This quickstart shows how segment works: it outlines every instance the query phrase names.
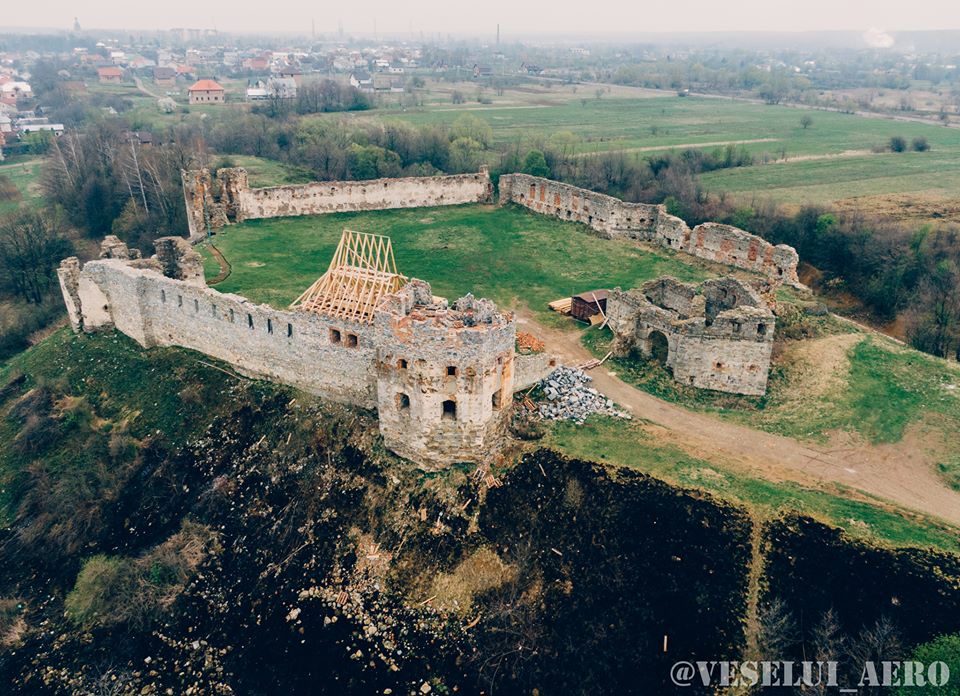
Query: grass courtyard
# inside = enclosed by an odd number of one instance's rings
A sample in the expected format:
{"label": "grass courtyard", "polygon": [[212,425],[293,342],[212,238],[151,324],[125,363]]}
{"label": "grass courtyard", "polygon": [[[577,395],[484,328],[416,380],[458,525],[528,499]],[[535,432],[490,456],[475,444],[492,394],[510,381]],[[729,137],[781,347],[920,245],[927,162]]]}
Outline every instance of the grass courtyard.
{"label": "grass courtyard", "polygon": [[[521,208],[468,205],[442,208],[381,211],[248,221],[228,228],[213,240],[232,266],[232,274],[216,288],[284,308],[326,270],[343,228],[391,236],[398,272],[430,281],[435,294],[454,299],[469,292],[494,300],[503,307],[513,307],[519,299],[546,319],[556,317],[546,309],[547,302],[576,293],[603,287],[631,287],[648,279],[668,274],[689,282],[720,274],[721,268],[656,247],[641,247],[632,242],[604,240],[587,233],[582,225],[544,217]],[[208,250],[202,247],[207,278],[214,277],[220,269]]]}

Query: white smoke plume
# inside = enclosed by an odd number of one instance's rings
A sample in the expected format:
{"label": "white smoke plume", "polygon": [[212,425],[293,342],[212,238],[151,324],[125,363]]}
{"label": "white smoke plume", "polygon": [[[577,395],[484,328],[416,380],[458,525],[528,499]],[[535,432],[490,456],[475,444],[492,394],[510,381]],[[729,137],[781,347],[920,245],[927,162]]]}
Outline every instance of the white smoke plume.
{"label": "white smoke plume", "polygon": [[863,40],[869,47],[876,48],[889,48],[894,45],[895,39],[888,33],[876,27],[870,27],[863,35]]}

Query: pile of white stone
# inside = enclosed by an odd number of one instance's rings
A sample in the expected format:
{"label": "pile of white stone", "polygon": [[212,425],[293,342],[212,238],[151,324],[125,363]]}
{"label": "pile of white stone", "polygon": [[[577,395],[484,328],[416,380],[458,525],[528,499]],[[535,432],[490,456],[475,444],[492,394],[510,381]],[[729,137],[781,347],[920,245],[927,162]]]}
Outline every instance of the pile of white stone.
{"label": "pile of white stone", "polygon": [[588,416],[596,414],[612,417],[630,418],[629,414],[618,409],[613,401],[606,397],[590,385],[593,379],[582,370],[560,366],[539,383],[545,399],[539,403],[538,410],[540,418],[554,420],[567,420],[582,424]]}

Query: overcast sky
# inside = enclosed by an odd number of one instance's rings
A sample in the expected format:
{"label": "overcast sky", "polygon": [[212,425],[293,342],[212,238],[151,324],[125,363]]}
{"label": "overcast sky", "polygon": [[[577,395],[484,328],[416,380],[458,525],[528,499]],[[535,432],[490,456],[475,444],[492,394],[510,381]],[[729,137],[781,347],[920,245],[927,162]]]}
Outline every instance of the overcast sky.
{"label": "overcast sky", "polygon": [[69,28],[77,15],[83,28],[136,29],[166,29],[174,27],[215,28],[224,31],[275,31],[308,33],[313,21],[319,34],[336,31],[340,21],[347,33],[360,34],[384,33],[411,32],[493,35],[499,21],[503,39],[535,33],[618,33],[662,31],[847,30],[960,29],[960,0],[720,0],[587,0],[583,2],[537,2],[510,0],[362,0],[351,2],[289,0],[271,4],[249,0],[161,0],[154,2],[122,2],[118,0],[44,0],[12,3],[0,22],[0,26]]}

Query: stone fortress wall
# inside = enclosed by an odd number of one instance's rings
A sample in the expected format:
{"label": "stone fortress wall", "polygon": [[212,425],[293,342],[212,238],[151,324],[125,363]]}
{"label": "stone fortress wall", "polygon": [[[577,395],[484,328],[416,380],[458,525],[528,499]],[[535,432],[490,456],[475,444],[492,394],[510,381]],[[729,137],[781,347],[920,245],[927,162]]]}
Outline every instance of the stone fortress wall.
{"label": "stone fortress wall", "polygon": [[[240,296],[221,293],[205,285],[200,255],[182,237],[157,239],[157,256],[143,260],[112,236],[102,246],[101,258],[82,265],[74,256],[63,261],[57,273],[74,331],[90,332],[115,328],[145,346],[182,346],[226,361],[245,374],[284,383],[337,402],[377,409],[386,446],[425,467],[436,468],[463,461],[485,462],[503,449],[512,400],[516,325],[512,314],[499,312],[493,303],[467,296],[452,304],[434,299],[426,282],[413,280],[380,305],[371,324],[337,320],[307,311],[285,311],[255,304]],[[530,379],[531,364],[523,369]]]}
{"label": "stone fortress wall", "polygon": [[800,286],[797,275],[798,255],[794,249],[786,245],[773,245],[759,237],[735,227],[714,223],[704,223],[691,229],[682,219],[667,213],[663,205],[629,203],[613,197],[544,178],[521,174],[502,175],[499,180],[499,199],[501,205],[513,202],[535,211],[562,219],[581,222],[606,238],[629,238],[652,242],[708,260],[764,274],[777,282]]}
{"label": "stone fortress wall", "polygon": [[387,209],[427,207],[473,203],[492,202],[493,189],[487,168],[483,166],[478,173],[441,176],[396,178],[356,181],[316,182],[306,184],[256,188],[250,188],[246,170],[242,168],[220,168],[214,178],[209,169],[182,171],[182,177],[190,236],[194,242],[205,237],[208,226],[215,231],[229,224],[253,219]]}
{"label": "stone fortress wall", "polygon": [[[606,310],[609,325],[615,336],[613,353],[623,357],[635,349],[646,357],[661,357],[678,382],[700,388],[751,395],[765,394],[772,353],[776,317],[758,293],[743,281],[730,277],[708,280],[698,286],[681,282],[671,277],[663,277],[646,283],[640,288],[627,291],[615,288],[608,297]],[[656,355],[664,349],[666,355]]]}
{"label": "stone fortress wall", "polygon": [[[370,324],[339,320],[308,311],[282,311],[206,287],[200,255],[189,244],[204,238],[207,229],[255,218],[486,202],[492,201],[492,186],[486,167],[477,174],[348,182],[333,182],[251,189],[243,168],[223,168],[214,176],[206,169],[182,172],[191,240],[171,237],[156,240],[156,256],[145,260],[113,236],[104,240],[100,258],[82,265],[73,257],[63,261],[57,275],[75,332],[116,328],[144,346],[183,346],[226,361],[242,373],[287,384],[335,401],[376,410],[386,446],[425,467],[443,467],[459,461],[486,462],[504,448],[513,392],[537,383],[557,365],[555,357],[543,354],[520,355],[515,352],[516,325],[512,314],[500,312],[493,303],[467,296],[450,305],[433,297],[427,282],[413,280],[379,305]],[[750,394],[765,392],[774,329],[774,316],[750,287],[732,278],[709,281],[696,288],[665,278],[625,293],[617,289],[609,296],[607,309],[618,352],[654,353],[655,334],[662,334],[667,345],[667,361],[676,379],[698,387]],[[776,246],[736,228],[708,223],[692,229],[657,205],[636,204],[541,178],[515,173],[500,178],[501,203],[514,202],[541,213],[584,223],[602,236],[648,240],[704,258],[766,274],[775,281],[798,285],[796,252],[788,246]]]}

